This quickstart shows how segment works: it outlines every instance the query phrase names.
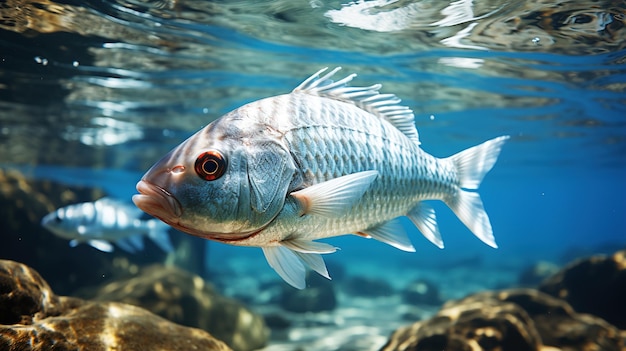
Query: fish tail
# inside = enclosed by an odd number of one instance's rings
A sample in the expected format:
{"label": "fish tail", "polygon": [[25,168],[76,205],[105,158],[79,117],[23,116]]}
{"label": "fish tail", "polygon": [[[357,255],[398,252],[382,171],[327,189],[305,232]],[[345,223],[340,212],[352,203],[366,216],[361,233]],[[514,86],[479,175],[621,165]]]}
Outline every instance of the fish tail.
{"label": "fish tail", "polygon": [[458,173],[460,184],[460,190],[455,194],[445,199],[446,204],[451,208],[456,215],[478,238],[491,247],[497,248],[490,221],[477,190],[486,173],[490,171],[495,163],[501,150],[502,146],[509,136],[501,136],[460,152],[448,158],[454,165]]}
{"label": "fish tail", "polygon": [[164,251],[168,253],[174,251],[173,247],[170,240],[168,231],[170,226],[160,221],[161,220],[152,219],[147,221],[148,235],[152,241],[153,241]]}

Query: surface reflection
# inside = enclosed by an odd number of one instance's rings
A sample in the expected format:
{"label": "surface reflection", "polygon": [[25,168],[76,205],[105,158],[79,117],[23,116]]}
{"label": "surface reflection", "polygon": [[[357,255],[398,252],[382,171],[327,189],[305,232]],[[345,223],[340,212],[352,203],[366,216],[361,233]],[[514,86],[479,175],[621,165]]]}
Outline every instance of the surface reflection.
{"label": "surface reflection", "polygon": [[120,144],[133,140],[137,140],[143,138],[144,134],[141,128],[135,124],[130,122],[126,122],[106,117],[95,117],[90,120],[93,127],[83,127],[67,126],[66,130],[62,133],[62,137],[69,141],[77,140],[86,145],[93,146],[108,146]]}
{"label": "surface reflection", "polygon": [[[8,0],[0,4],[0,118],[2,125],[0,157],[7,162],[68,163],[78,166],[104,166],[127,165],[140,170],[184,138],[222,114],[249,101],[290,91],[306,76],[324,66],[343,66],[345,71],[358,73],[360,85],[383,83],[383,91],[396,94],[415,111],[416,121],[422,135],[439,135],[431,141],[453,151],[488,136],[510,130],[522,140],[540,141],[544,138],[571,138],[595,145],[622,145],[624,97],[626,91],[624,3],[612,1],[509,2],[500,0],[477,1],[383,0],[349,2],[235,1],[168,0],[96,1]],[[129,153],[114,147],[123,145],[128,149],[142,149],[131,163]],[[63,150],[95,157],[67,159]],[[471,116],[480,115],[481,126]],[[573,131],[562,131],[564,124]]]}

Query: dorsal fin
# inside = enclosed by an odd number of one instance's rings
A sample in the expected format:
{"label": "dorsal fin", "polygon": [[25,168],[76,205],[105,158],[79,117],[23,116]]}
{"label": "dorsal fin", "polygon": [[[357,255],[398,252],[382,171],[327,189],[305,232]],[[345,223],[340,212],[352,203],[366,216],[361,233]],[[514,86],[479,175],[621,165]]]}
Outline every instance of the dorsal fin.
{"label": "dorsal fin", "polygon": [[379,91],[382,86],[381,84],[377,84],[366,87],[356,87],[348,86],[348,83],[357,75],[353,73],[335,83],[331,78],[342,67],[337,67],[332,70],[321,77],[319,75],[327,70],[327,68],[322,69],[311,76],[294,89],[293,92],[302,92],[313,95],[325,97],[353,104],[364,110],[373,114],[378,117],[386,120],[392,124],[410,139],[419,145],[420,143],[418,133],[414,123],[414,116],[412,110],[405,106],[400,105],[401,99],[392,94],[380,94]]}

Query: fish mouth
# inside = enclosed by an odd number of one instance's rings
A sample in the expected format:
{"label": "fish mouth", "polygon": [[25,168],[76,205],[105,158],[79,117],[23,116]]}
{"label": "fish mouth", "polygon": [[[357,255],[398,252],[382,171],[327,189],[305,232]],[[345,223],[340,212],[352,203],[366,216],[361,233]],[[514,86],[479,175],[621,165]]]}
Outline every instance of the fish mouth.
{"label": "fish mouth", "polygon": [[139,193],[133,196],[132,199],[136,206],[145,212],[160,219],[168,224],[174,221],[182,215],[182,207],[178,200],[173,195],[163,188],[157,185],[142,179],[137,183],[136,188]]}

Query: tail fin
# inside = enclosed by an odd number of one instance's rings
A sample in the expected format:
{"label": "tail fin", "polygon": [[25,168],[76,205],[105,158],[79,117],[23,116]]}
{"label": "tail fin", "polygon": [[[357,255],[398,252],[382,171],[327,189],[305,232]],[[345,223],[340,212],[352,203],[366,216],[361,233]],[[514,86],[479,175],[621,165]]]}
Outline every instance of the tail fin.
{"label": "tail fin", "polygon": [[159,220],[155,219],[151,219],[147,221],[148,235],[162,250],[168,253],[174,251],[174,249],[170,241],[168,231],[170,226]]}
{"label": "tail fin", "polygon": [[502,146],[509,136],[501,136],[460,152],[448,158],[456,167],[460,181],[461,190],[456,195],[445,200],[446,204],[450,207],[457,216],[478,238],[491,247],[497,248],[488,216],[484,209],[483,204],[478,193],[476,192],[486,173],[490,171],[496,161]]}

